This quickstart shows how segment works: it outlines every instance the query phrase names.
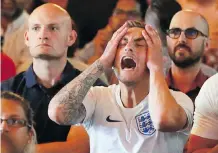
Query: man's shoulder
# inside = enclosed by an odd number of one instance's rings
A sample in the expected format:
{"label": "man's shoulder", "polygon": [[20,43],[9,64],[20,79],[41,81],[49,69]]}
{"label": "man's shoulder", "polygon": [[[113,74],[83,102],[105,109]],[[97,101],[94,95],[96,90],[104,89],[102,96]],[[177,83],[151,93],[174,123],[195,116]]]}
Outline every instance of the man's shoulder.
{"label": "man's shoulder", "polygon": [[18,88],[20,84],[24,81],[25,81],[24,73],[26,72],[22,72],[13,77],[9,79],[2,82],[1,83],[1,90],[4,91],[11,91],[15,92],[16,90],[16,88]]}

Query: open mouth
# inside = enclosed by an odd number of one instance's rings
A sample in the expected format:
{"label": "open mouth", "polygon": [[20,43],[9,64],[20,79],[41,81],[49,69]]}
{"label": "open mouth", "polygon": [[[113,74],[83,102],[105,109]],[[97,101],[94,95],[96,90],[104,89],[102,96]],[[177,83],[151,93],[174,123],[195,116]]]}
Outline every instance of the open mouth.
{"label": "open mouth", "polygon": [[133,58],[124,56],[121,61],[121,68],[124,69],[134,69],[136,67],[136,63]]}

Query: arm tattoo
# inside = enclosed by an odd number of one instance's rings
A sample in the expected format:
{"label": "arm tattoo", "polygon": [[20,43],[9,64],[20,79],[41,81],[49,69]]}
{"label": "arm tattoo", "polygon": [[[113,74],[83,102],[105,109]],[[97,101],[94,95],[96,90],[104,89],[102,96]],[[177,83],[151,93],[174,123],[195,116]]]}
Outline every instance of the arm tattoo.
{"label": "arm tattoo", "polygon": [[94,63],[76,78],[69,83],[59,91],[53,99],[52,98],[51,105],[53,105],[61,109],[59,116],[59,118],[63,124],[74,124],[79,123],[83,121],[86,115],[86,111],[84,106],[82,102],[90,88],[104,71],[103,65],[101,64],[99,60],[98,60]]}

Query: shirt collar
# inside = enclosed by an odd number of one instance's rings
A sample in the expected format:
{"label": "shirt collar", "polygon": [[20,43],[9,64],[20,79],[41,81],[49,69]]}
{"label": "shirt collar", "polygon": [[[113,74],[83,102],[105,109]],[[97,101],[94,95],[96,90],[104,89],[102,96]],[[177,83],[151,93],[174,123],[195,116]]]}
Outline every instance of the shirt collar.
{"label": "shirt collar", "polygon": [[[209,77],[205,75],[202,71],[203,70],[200,70],[197,75],[194,81],[195,82],[195,86],[194,89],[198,88],[197,87],[201,88],[204,83]],[[175,89],[176,89],[174,85],[172,74],[171,68],[170,68],[166,76],[166,80],[169,87]]]}
{"label": "shirt collar", "polygon": [[[74,78],[80,74],[80,71],[76,69],[67,61],[67,63],[65,67],[58,83],[64,85],[66,84]],[[28,88],[30,88],[37,84],[38,84],[36,75],[35,74],[33,70],[33,65],[31,65],[25,73],[26,84]]]}

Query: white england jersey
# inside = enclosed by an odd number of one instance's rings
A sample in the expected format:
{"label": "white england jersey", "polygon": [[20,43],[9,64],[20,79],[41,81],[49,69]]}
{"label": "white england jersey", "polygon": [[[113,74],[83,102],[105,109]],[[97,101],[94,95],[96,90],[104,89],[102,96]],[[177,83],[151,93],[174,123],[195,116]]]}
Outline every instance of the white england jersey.
{"label": "white england jersey", "polygon": [[186,142],[192,125],[193,115],[193,104],[190,98],[184,94],[180,92],[171,91],[178,104],[182,106],[187,114],[188,122],[188,126],[184,129],[180,131],[174,132],[161,132],[156,130],[153,125],[148,108],[148,99],[147,97],[140,103],[134,108],[125,108],[122,103],[120,97],[120,85],[112,85],[108,87],[92,87],[85,98],[83,102],[85,106],[86,110],[86,117],[83,123],[88,132],[90,139],[90,149],[91,153],[182,153],[184,146]]}
{"label": "white england jersey", "polygon": [[191,133],[192,134],[205,138],[216,140],[218,140],[218,92],[217,88],[218,84],[218,73],[208,79],[204,84],[201,89],[198,95],[195,100],[195,106],[196,106],[194,118],[194,124]]}

